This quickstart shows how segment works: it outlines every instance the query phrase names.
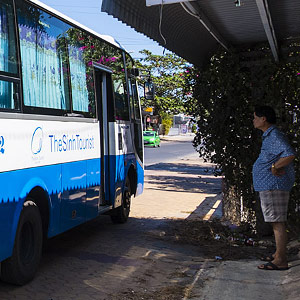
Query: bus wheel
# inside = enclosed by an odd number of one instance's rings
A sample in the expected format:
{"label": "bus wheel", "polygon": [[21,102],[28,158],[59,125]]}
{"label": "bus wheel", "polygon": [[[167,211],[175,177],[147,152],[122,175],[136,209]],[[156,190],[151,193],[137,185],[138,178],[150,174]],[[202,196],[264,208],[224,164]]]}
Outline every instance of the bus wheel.
{"label": "bus wheel", "polygon": [[27,200],[24,204],[20,217],[15,239],[15,242],[12,256],[1,263],[1,280],[10,283],[18,285],[23,285],[33,279],[38,267],[41,257],[43,236],[41,216],[37,206],[32,200]]}
{"label": "bus wheel", "polygon": [[112,222],[115,223],[125,223],[127,220],[129,216],[131,201],[131,195],[130,182],[128,176],[126,179],[125,186],[123,194],[122,203],[122,205],[113,210],[111,217]]}

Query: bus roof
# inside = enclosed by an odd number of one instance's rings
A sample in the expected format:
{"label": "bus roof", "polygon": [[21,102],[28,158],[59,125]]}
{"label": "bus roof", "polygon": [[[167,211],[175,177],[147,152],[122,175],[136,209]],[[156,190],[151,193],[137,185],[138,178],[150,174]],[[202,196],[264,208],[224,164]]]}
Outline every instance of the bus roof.
{"label": "bus roof", "polygon": [[[108,35],[102,35],[83,25],[69,17],[63,14],[49,6],[40,1],[36,0],[27,0],[41,7],[63,19],[87,31],[100,38],[117,47],[127,52],[125,48],[117,41],[112,37]],[[99,12],[100,14],[100,9]]]}

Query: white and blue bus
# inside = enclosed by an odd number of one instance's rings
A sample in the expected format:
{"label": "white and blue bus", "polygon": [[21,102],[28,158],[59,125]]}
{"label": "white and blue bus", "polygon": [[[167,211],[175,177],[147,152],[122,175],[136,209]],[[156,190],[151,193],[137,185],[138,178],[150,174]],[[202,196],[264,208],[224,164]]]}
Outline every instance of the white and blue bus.
{"label": "white and blue bus", "polygon": [[33,0],[0,0],[0,246],[1,280],[21,285],[33,278],[38,266],[41,255],[43,241],[105,213],[110,214],[113,222],[125,223],[129,215],[131,196],[141,194],[143,190],[144,174],[141,112],[136,81],[137,70],[131,57],[114,39],[97,34],[40,2]]}

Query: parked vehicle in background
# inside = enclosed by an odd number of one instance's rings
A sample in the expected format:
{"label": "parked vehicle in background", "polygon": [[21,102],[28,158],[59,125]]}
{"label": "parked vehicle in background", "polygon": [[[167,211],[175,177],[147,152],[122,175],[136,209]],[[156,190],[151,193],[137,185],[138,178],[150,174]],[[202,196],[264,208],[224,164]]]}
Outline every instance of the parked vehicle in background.
{"label": "parked vehicle in background", "polygon": [[160,138],[157,132],[155,131],[144,131],[143,133],[144,145],[156,147],[156,146],[160,147]]}
{"label": "parked vehicle in background", "polygon": [[142,194],[144,178],[142,126],[140,105],[133,58],[112,38],[100,35],[83,26],[36,0],[0,0],[0,128],[0,255],[1,269],[0,278],[4,281],[20,285],[25,284],[33,278],[37,270],[41,256],[43,240],[57,235],[104,213],[109,214],[114,223],[125,223],[129,215],[131,196]]}

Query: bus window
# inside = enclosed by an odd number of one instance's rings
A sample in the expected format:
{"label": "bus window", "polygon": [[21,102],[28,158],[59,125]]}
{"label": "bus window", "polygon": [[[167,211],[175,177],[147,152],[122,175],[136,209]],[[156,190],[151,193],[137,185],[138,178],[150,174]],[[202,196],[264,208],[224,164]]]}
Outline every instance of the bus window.
{"label": "bus window", "polygon": [[129,108],[128,103],[127,96],[124,83],[125,83],[125,74],[124,74],[120,72],[119,74],[113,73],[115,74],[112,74],[114,90],[115,100],[116,120],[129,120]]}
{"label": "bus window", "polygon": [[131,80],[132,82],[132,91],[133,105],[135,120],[134,129],[134,133],[135,137],[134,141],[137,153],[141,161],[143,161],[143,141],[142,134],[141,117],[141,113],[139,100],[137,88],[136,80],[132,78]]}
{"label": "bus window", "polygon": [[136,82],[134,81],[132,84],[133,97],[134,101],[134,112],[136,120],[141,120],[141,113],[139,100],[137,86]]}
{"label": "bus window", "polygon": [[0,79],[0,109],[3,110],[20,109],[19,98],[18,84],[11,81],[10,76],[13,76],[14,78],[18,77],[17,59],[16,48],[16,41],[14,23],[14,18],[12,4],[12,0],[6,0],[0,2],[0,74],[6,75]]}
{"label": "bus window", "polygon": [[19,28],[22,69],[24,105],[28,107],[45,108],[64,110],[70,110],[69,103],[68,76],[67,63],[66,58],[67,58],[64,33],[70,26],[48,14],[30,5],[24,1],[17,1],[18,24]]}
{"label": "bus window", "polygon": [[19,96],[19,86],[17,83],[6,81],[0,80],[0,109],[13,109],[17,110],[20,109]]}
{"label": "bus window", "polygon": [[70,28],[67,33],[69,59],[71,79],[72,101],[72,108],[74,112],[81,112],[95,118],[95,97],[93,85],[94,80],[92,71],[91,66],[92,62],[89,57],[89,51],[91,50],[91,46],[87,44],[93,39],[90,36],[81,30],[76,28]]}
{"label": "bus window", "polygon": [[81,46],[76,46],[78,47],[72,45],[68,47],[69,52],[70,66],[71,81],[72,99],[73,110],[80,112],[89,112],[89,97],[86,78],[87,76],[86,63],[85,65]]}
{"label": "bus window", "polygon": [[114,71],[112,77],[117,120],[129,120],[129,113],[127,95],[125,83],[125,75],[123,57],[122,51],[114,46],[89,34],[81,29],[72,27],[67,32],[68,49],[69,55],[70,67],[73,110],[75,112],[81,112],[90,117],[95,117],[96,113],[94,79],[94,71],[93,62],[108,67]]}
{"label": "bus window", "polygon": [[128,79],[128,90],[130,102],[130,116],[133,121],[135,117],[134,114],[134,102],[133,93],[131,79]]}
{"label": "bus window", "polygon": [[[5,0],[0,2],[0,71],[10,73],[17,74],[17,65],[16,44],[14,24],[14,18],[12,4],[12,0]],[[2,88],[0,91],[3,92]]]}

